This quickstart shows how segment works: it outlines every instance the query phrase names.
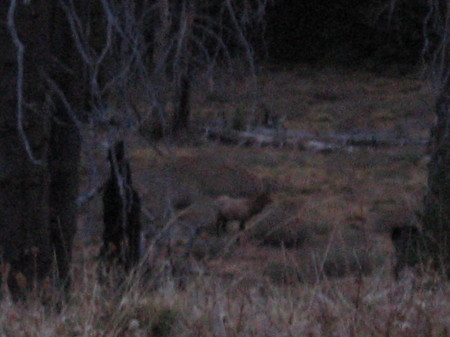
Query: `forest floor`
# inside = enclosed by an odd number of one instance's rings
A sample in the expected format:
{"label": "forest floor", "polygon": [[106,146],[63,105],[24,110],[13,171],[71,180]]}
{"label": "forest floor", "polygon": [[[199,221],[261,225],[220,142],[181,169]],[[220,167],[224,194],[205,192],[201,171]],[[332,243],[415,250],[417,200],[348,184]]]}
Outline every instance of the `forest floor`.
{"label": "forest floor", "polygon": [[[133,275],[126,290],[118,290],[115,285],[99,285],[96,274],[101,228],[101,198],[92,200],[80,214],[79,233],[75,251],[73,293],[71,299],[58,314],[39,309],[39,303],[14,305],[5,301],[0,305],[0,324],[8,336],[427,336],[448,336],[450,329],[448,299],[450,295],[449,284],[430,274],[420,276],[407,270],[397,283],[392,276],[393,247],[389,235],[390,227],[398,225],[421,225],[417,217],[425,191],[428,159],[425,145],[433,119],[433,93],[427,83],[414,75],[399,77],[342,69],[312,69],[305,67],[286,69],[272,67],[263,71],[259,81],[261,95],[256,111],[269,111],[279,117],[286,129],[304,131],[315,135],[367,133],[387,134],[394,139],[412,139],[418,142],[400,146],[347,148],[326,152],[273,147],[250,147],[228,146],[209,141],[161,148],[166,155],[161,156],[140,139],[132,143],[130,155],[135,185],[142,198],[146,215],[143,219],[144,226],[163,226],[173,215],[189,224],[200,223],[206,229],[200,258],[191,258],[188,264],[190,269],[181,282],[179,275],[160,273],[158,280]],[[251,220],[239,244],[233,242],[237,232],[233,227],[224,239],[215,236],[215,213],[213,199],[219,195],[246,196],[255,194],[263,182],[269,183],[272,189],[272,203]],[[194,117],[201,121],[225,116],[231,120],[246,114],[250,97],[247,80],[238,85],[216,84],[222,88],[205,96],[203,88],[196,88],[193,103]],[[179,215],[173,214],[167,202],[174,196],[190,199],[190,206]],[[281,244],[265,243],[274,226]],[[83,170],[86,188],[93,179],[87,166]],[[107,173],[107,164],[102,163],[99,172]],[[104,161],[105,153],[98,155],[98,163]]]}

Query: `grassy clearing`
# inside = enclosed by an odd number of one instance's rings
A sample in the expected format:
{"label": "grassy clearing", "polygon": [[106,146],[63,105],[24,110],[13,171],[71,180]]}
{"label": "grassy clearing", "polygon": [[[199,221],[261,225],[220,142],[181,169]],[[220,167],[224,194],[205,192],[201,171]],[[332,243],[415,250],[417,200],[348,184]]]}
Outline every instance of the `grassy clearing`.
{"label": "grassy clearing", "polygon": [[[95,199],[80,215],[79,239],[76,244],[73,268],[74,279],[72,299],[57,313],[33,300],[23,304],[13,304],[5,298],[0,303],[0,336],[340,336],[448,336],[450,329],[447,301],[450,295],[447,283],[428,275],[421,278],[409,273],[397,284],[391,276],[392,248],[388,233],[390,226],[405,224],[419,224],[415,212],[419,211],[426,186],[426,158],[423,147],[411,145],[386,149],[360,149],[328,153],[318,153],[269,148],[233,148],[214,144],[173,148],[170,156],[162,158],[141,142],[134,142],[131,156],[134,180],[145,207],[161,224],[166,220],[168,199],[173,196],[190,199],[195,206],[180,218],[187,222],[201,222],[208,226],[214,226],[214,213],[209,203],[216,195],[246,196],[254,194],[266,180],[272,185],[274,202],[250,222],[241,246],[231,245],[227,254],[217,254],[192,263],[201,265],[200,271],[187,276],[180,288],[178,280],[170,275],[158,280],[134,278],[125,291],[112,286],[99,285],[96,276],[96,257],[99,245],[101,225],[100,201]],[[366,73],[334,69],[316,70],[301,68],[292,70],[273,69],[261,75],[262,105],[285,118],[285,126],[317,133],[367,131],[385,132],[396,137],[422,138],[427,136],[432,117],[432,100],[430,91],[419,81],[412,78],[388,78]],[[248,83],[243,81],[229,89],[224,82],[207,95],[194,95],[194,109],[199,118],[214,119],[222,112],[231,117],[245,112],[248,100]],[[206,242],[218,246],[207,249],[219,251],[224,243],[210,235]],[[91,183],[90,167],[82,169],[86,187]],[[98,153],[98,162],[104,161],[104,154]]]}

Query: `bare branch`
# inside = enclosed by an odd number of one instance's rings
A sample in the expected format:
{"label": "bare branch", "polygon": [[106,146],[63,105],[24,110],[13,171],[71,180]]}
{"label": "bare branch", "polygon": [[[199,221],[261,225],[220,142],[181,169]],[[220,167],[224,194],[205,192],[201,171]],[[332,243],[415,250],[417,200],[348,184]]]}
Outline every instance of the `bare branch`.
{"label": "bare branch", "polygon": [[19,134],[25,147],[27,153],[30,159],[34,164],[42,166],[44,162],[40,159],[37,159],[34,155],[28,138],[24,128],[24,55],[25,49],[23,44],[19,38],[15,23],[15,15],[17,4],[17,0],[10,0],[10,5],[8,11],[7,22],[7,26],[14,44],[17,50],[16,61],[17,59],[17,74],[16,83],[17,87],[16,91],[17,95],[17,126]]}

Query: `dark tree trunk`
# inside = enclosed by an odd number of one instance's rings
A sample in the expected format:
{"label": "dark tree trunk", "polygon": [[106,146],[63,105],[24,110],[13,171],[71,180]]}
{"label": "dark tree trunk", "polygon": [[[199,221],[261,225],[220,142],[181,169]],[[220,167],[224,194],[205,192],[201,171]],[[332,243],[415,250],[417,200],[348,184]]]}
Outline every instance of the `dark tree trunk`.
{"label": "dark tree trunk", "polygon": [[[60,61],[52,67],[50,75],[61,93],[53,93],[54,109],[52,118],[49,148],[48,165],[50,177],[49,203],[50,211],[50,226],[52,247],[56,262],[58,281],[59,285],[67,289],[69,284],[69,270],[72,252],[72,245],[76,230],[77,209],[76,200],[78,194],[80,154],[81,143],[79,130],[75,122],[79,117],[84,106],[83,65],[71,37],[71,31],[64,13],[59,6],[55,6],[52,13],[52,25],[51,29],[52,45],[52,56]],[[76,13],[83,19],[83,1],[77,1],[78,8]],[[61,94],[62,92],[70,108],[63,103]]]}
{"label": "dark tree trunk", "polygon": [[[450,277],[450,81],[446,75],[445,83],[440,83],[442,87],[436,102],[435,110],[436,116],[436,121],[430,132],[430,139],[429,143],[431,155],[430,161],[428,165],[428,189],[424,199],[423,229],[424,233],[423,240],[424,240],[426,257],[431,260],[432,266]],[[434,16],[435,25],[447,29],[448,13],[448,1],[442,0],[437,0],[436,4]],[[436,55],[445,62],[438,66],[442,67],[441,80],[450,68],[450,46],[447,41],[441,40],[438,45],[442,47],[437,48]]]}
{"label": "dark tree trunk", "polygon": [[436,107],[436,125],[432,128],[430,141],[431,147],[431,158],[428,167],[428,190],[424,200],[424,217],[423,217],[427,254],[432,260],[435,267],[443,268],[448,271],[450,264],[450,97],[445,89],[437,100]]}
{"label": "dark tree trunk", "polygon": [[181,77],[180,81],[179,94],[179,100],[177,109],[175,112],[173,124],[172,129],[173,133],[176,134],[184,130],[184,131],[188,130],[189,126],[190,108],[190,79],[189,74],[186,74]]}
{"label": "dark tree trunk", "polygon": [[102,258],[109,264],[121,265],[125,267],[125,270],[129,270],[139,262],[140,252],[140,234],[141,230],[140,221],[140,199],[137,193],[133,188],[132,183],[130,166],[128,161],[125,157],[124,142],[118,142],[109,152],[108,158],[110,163],[111,171],[110,177],[106,183],[103,196],[104,220],[103,246],[101,252]]}
{"label": "dark tree trunk", "polygon": [[[50,38],[49,33],[50,6],[46,0],[36,0],[27,5],[18,2],[15,17],[16,26],[19,37],[25,47],[24,63],[23,92],[24,100],[31,109],[23,107],[23,133],[19,132],[20,127],[17,110],[17,79],[18,69],[16,57],[17,49],[6,26],[9,1],[0,1],[0,67],[1,71],[0,86],[0,104],[2,108],[0,122],[0,240],[1,262],[10,264],[11,268],[8,283],[13,296],[18,296],[30,288],[47,274],[50,268],[52,259],[48,221],[49,215],[48,201],[49,189],[49,177],[45,164],[48,146],[49,120],[48,113],[44,113],[45,109],[45,88],[40,78],[41,72],[46,70],[49,63]],[[24,137],[28,140],[33,156],[42,161],[41,165],[32,162],[24,146]]]}
{"label": "dark tree trunk", "polygon": [[50,210],[50,227],[52,247],[56,262],[58,281],[59,285],[67,289],[70,283],[69,270],[72,253],[72,245],[76,230],[77,209],[76,202],[78,191],[78,185],[79,177],[78,172],[80,157],[80,139],[77,128],[69,122],[65,123],[53,120],[52,124],[50,140],[49,156],[50,188],[49,202]]}
{"label": "dark tree trunk", "polygon": [[[66,106],[54,91],[51,97],[48,82],[49,77],[61,93],[65,93],[65,100],[76,111],[83,102],[80,92],[80,70],[69,27],[57,1],[37,0],[25,5],[18,0],[14,17],[19,39],[24,46],[23,81],[23,123],[19,123],[17,77],[19,70],[17,59],[17,45],[13,44],[14,36],[4,23],[0,25],[0,67],[2,75],[0,79],[0,104],[2,111],[0,118],[0,249],[0,263],[8,263],[11,267],[7,283],[15,298],[38,286],[40,280],[51,275],[50,270],[55,259],[59,276],[62,282],[67,285],[72,243],[76,227],[76,206],[75,201],[77,193],[80,140],[78,130]],[[10,1],[1,1],[0,6],[0,22],[6,22]],[[52,99],[52,105],[48,104],[48,97]]]}

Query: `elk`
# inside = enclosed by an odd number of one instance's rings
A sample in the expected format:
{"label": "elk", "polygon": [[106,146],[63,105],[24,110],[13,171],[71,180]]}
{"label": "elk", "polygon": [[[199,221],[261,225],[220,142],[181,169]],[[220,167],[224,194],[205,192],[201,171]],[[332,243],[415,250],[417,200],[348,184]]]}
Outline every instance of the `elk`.
{"label": "elk", "polygon": [[239,230],[241,231],[245,230],[245,225],[248,220],[255,215],[261,212],[265,206],[271,202],[270,192],[267,189],[253,198],[233,198],[226,195],[221,196],[216,199],[216,204],[218,208],[218,215],[216,225],[217,235],[219,236],[222,232],[226,232],[226,226],[228,221],[239,221]]}
{"label": "elk", "polygon": [[139,195],[133,188],[131,178],[131,172],[129,163],[124,154],[124,142],[120,141],[115,144],[114,148],[110,149],[108,155],[111,171],[109,179],[105,183],[103,195],[103,219],[104,223],[103,244],[100,255],[108,261],[123,264],[128,271],[139,262],[140,252],[141,235],[140,212],[141,212]]}

